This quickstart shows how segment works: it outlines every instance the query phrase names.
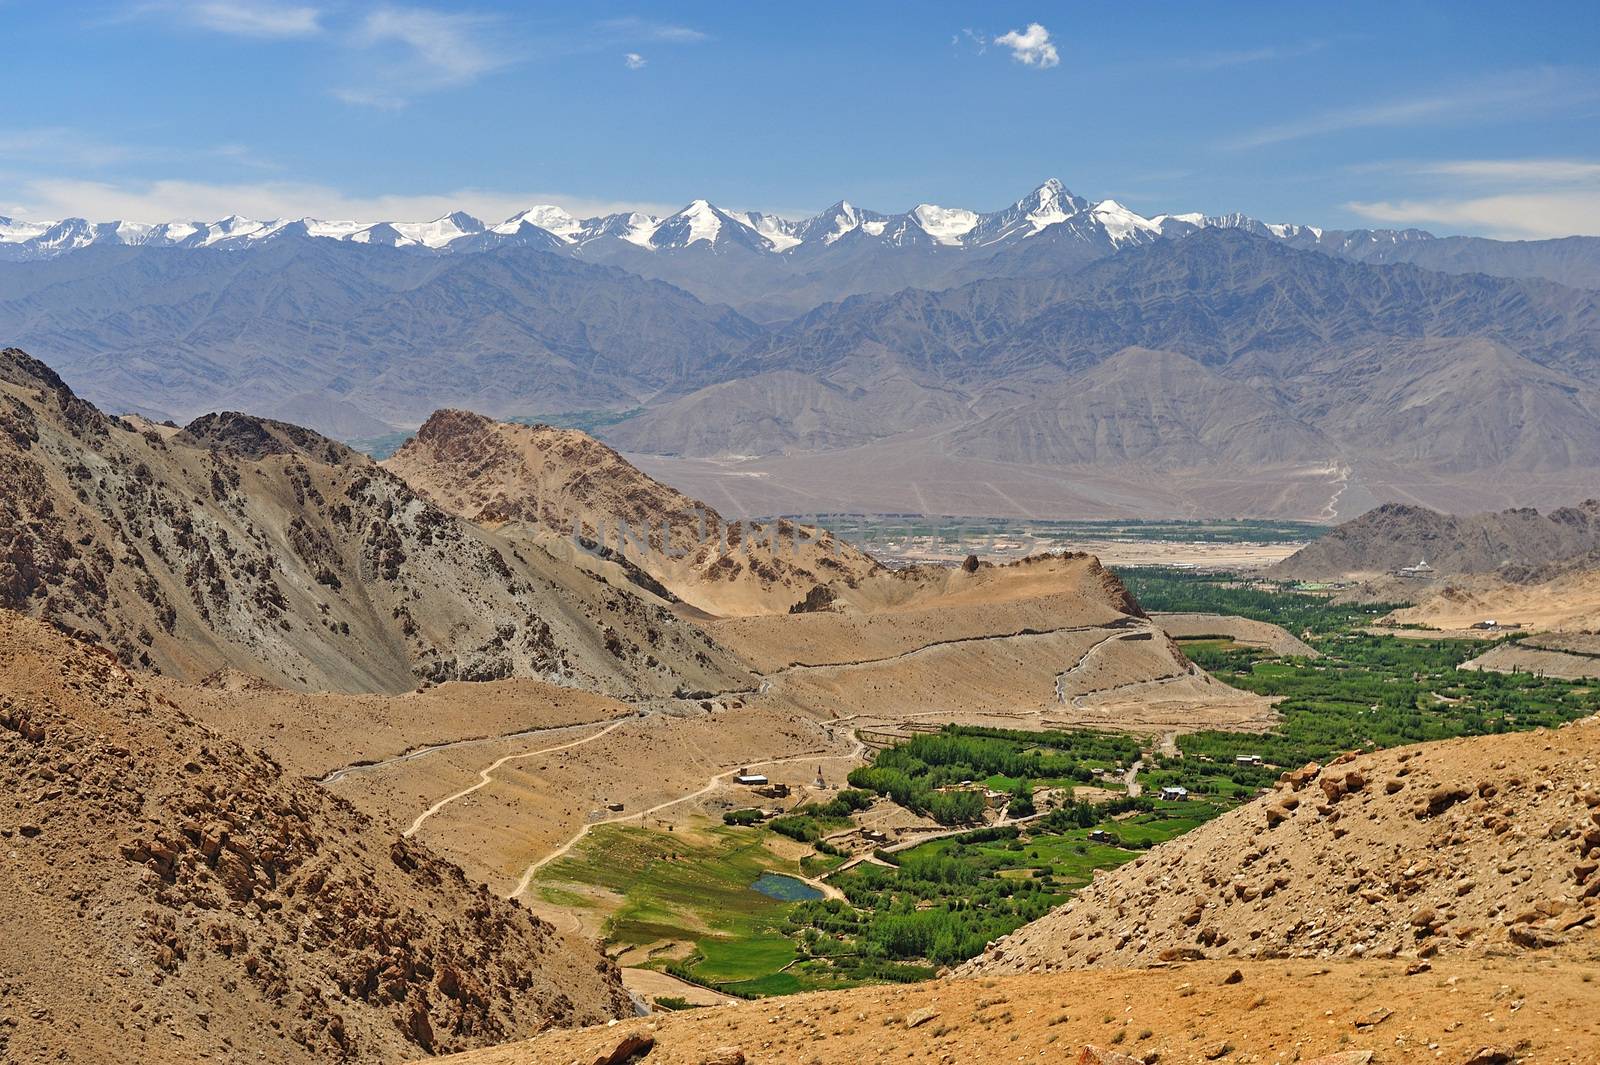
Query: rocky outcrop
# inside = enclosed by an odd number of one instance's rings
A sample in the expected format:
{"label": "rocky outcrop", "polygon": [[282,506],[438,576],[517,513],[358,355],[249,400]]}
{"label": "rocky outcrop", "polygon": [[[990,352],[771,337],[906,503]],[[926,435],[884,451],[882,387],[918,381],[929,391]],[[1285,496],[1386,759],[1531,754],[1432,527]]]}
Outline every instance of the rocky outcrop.
{"label": "rocky outcrop", "polygon": [[781,519],[758,522],[728,521],[716,510],[646,476],[612,448],[577,430],[496,422],[468,411],[440,410],[384,466],[451,514],[494,527],[515,526],[542,537],[569,541],[591,555],[622,567],[626,577],[642,588],[664,590],[666,596],[720,616],[785,612],[818,585],[847,587],[878,571],[875,561],[823,530]]}
{"label": "rocky outcrop", "polygon": [[1132,966],[1201,958],[1351,957],[1430,957],[1436,954],[1517,952],[1594,944],[1600,917],[1600,719],[1590,718],[1558,729],[1454,741],[1338,758],[1285,773],[1273,793],[1203,826],[1096,881],[1060,909],[995,944],[966,968],[975,973]]}
{"label": "rocky outcrop", "polygon": [[[616,969],[589,949],[564,942],[549,925],[476,885],[418,843],[399,839],[311,783],[291,778],[268,756],[220,739],[165,699],[151,695],[106,652],[70,640],[35,621],[0,612],[0,782],[13,801],[0,806],[0,844],[9,854],[0,878],[0,920],[8,939],[0,980],[20,981],[25,997],[52,1005],[19,1018],[15,1037],[36,1058],[53,1052],[77,1060],[130,1060],[136,1046],[155,1061],[197,1053],[235,1060],[264,1053],[280,1061],[388,1061],[497,1042],[556,1024],[596,1022],[629,1011]],[[96,1043],[108,1029],[122,1032],[117,1044]],[[74,1024],[51,1024],[45,1014],[73,1018]]]}

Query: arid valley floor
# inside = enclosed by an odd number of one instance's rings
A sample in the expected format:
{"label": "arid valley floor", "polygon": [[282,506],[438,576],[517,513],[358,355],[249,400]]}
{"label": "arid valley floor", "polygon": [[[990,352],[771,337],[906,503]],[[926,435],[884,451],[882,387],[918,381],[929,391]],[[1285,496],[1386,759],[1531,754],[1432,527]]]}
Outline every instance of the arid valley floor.
{"label": "arid valley floor", "polygon": [[[1600,738],[1584,573],[1536,575],[1572,591],[1525,615],[1513,593],[1531,578],[1505,571],[1402,589],[1361,574],[1276,576],[1345,549],[1254,530],[1234,541],[1090,528],[1121,570],[1079,550],[1023,550],[890,565],[841,537],[785,519],[733,524],[583,434],[442,411],[382,465],[304,429],[240,415],[203,418],[183,429],[103,415],[20,351],[0,362],[8,477],[0,720],[10,807],[0,807],[0,915],[12,940],[0,962],[0,1046],[7,1060],[405,1061],[460,1051],[463,1063],[976,1060],[1546,1063],[1599,1060]],[[1508,629],[1452,640],[1496,596]]]}

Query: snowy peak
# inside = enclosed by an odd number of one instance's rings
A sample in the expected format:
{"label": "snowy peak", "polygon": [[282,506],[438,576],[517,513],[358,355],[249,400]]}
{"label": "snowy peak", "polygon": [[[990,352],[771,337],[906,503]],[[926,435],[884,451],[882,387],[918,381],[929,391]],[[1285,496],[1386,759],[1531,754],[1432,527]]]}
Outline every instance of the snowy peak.
{"label": "snowy peak", "polygon": [[803,238],[798,235],[803,224],[774,215],[750,211],[736,216],[771,242],[775,250],[781,252],[803,243]]}
{"label": "snowy peak", "polygon": [[981,217],[977,212],[959,208],[946,208],[930,204],[920,204],[910,212],[910,216],[919,227],[938,244],[955,246],[961,244],[963,239],[979,222]]}
{"label": "snowy peak", "polygon": [[484,232],[487,227],[484,222],[466,212],[458,211],[426,223],[382,223],[369,229],[375,230],[382,226],[389,226],[409,243],[433,249],[441,248],[461,237]]}
{"label": "snowy peak", "polygon": [[[861,210],[847,201],[842,200],[800,224],[795,234],[802,243],[819,242],[824,246],[833,244],[848,234],[869,225],[886,221],[884,216],[874,212]],[[882,227],[878,226],[878,234],[882,233]]]}
{"label": "snowy peak", "polygon": [[585,220],[578,241],[579,246],[604,237],[613,237],[646,249],[651,248],[651,239],[660,223],[660,219],[640,212],[624,212]]}
{"label": "snowy peak", "polygon": [[1073,194],[1059,179],[1050,178],[1004,209],[988,212],[923,203],[901,214],[880,214],[843,199],[810,217],[794,219],[753,211],[730,212],[700,198],[664,219],[632,211],[580,219],[555,204],[535,205],[493,226],[461,210],[427,222],[385,221],[331,221],[308,218],[261,221],[234,215],[215,221],[176,220],[155,225],[124,221],[95,223],[83,218],[39,222],[0,217],[0,259],[48,257],[102,244],[237,250],[277,236],[328,239],[426,252],[473,252],[514,245],[565,254],[605,257],[601,241],[616,239],[648,252],[723,252],[733,248],[769,255],[826,255],[833,249],[895,248],[906,252],[944,248],[994,253],[1009,245],[1046,234],[1047,242],[1086,243],[1103,253],[1157,239],[1182,237],[1204,228],[1234,228],[1298,247],[1345,251],[1353,248],[1431,240],[1431,234],[1418,230],[1361,230],[1334,232],[1296,224],[1268,224],[1243,214],[1166,213],[1145,217],[1112,198],[1093,202]]}
{"label": "snowy peak", "polygon": [[1090,206],[1088,202],[1072,194],[1059,180],[1051,178],[1009,208],[983,217],[963,241],[970,246],[991,246],[1028,238],[1049,227],[1080,215]]}
{"label": "snowy peak", "polygon": [[657,249],[683,249],[702,244],[713,251],[722,251],[731,247],[742,247],[757,251],[774,251],[774,244],[745,221],[715,207],[702,198],[694,201],[659,224],[650,238],[650,246]]}
{"label": "snowy peak", "polygon": [[1160,227],[1152,221],[1137,214],[1114,200],[1108,199],[1094,205],[1090,212],[1115,245],[1142,241],[1161,234]]}
{"label": "snowy peak", "polygon": [[581,223],[562,208],[554,205],[538,205],[512,216],[494,228],[493,232],[504,235],[520,233],[524,226],[533,226],[555,236],[565,243],[570,243],[576,239],[582,230]]}

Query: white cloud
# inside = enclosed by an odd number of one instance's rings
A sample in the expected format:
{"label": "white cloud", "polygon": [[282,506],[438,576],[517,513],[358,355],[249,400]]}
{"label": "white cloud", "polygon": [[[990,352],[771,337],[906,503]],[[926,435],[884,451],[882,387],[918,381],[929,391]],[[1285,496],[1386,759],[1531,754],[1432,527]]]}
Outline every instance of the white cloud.
{"label": "white cloud", "polygon": [[1505,239],[1532,239],[1579,235],[1600,235],[1600,190],[1575,190],[1567,191],[1527,191],[1475,197],[1416,199],[1348,203],[1346,208],[1370,221],[1387,225],[1417,226],[1428,225],[1455,227]]}
{"label": "white cloud", "polygon": [[625,17],[602,21],[596,25],[597,32],[612,38],[669,42],[674,43],[698,43],[709,39],[708,33],[678,24],[656,22],[636,17]]}
{"label": "white cloud", "polygon": [[1046,29],[1040,23],[1030,23],[1024,31],[1013,30],[994,39],[993,43],[1011,49],[1013,57],[1018,62],[1043,69],[1059,65],[1059,54]]}
{"label": "white cloud", "polygon": [[1260,129],[1225,143],[1225,147],[1244,149],[1274,145],[1289,141],[1362,129],[1499,120],[1551,108],[1567,107],[1596,98],[1592,83],[1586,84],[1559,70],[1539,70],[1492,78],[1452,92],[1380,102],[1359,107],[1329,110]]}
{"label": "white cloud", "polygon": [[641,54],[634,52],[629,52],[624,55],[624,63],[627,68],[631,70],[638,70],[644,68],[647,64],[647,60]]}
{"label": "white cloud", "polygon": [[397,43],[405,47],[435,80],[447,84],[463,83],[504,64],[506,60],[493,52],[480,37],[492,21],[482,16],[440,12],[422,8],[381,8],[367,15],[357,34],[358,40],[368,44]]}
{"label": "white cloud", "polygon": [[1514,182],[1550,185],[1589,182],[1600,182],[1600,162],[1572,159],[1550,158],[1474,160],[1450,160],[1411,164],[1409,169],[1411,173],[1461,178],[1487,182]]}
{"label": "white cloud", "polygon": [[1538,238],[1600,233],[1600,161],[1566,158],[1515,158],[1446,160],[1384,164],[1371,168],[1423,177],[1430,188],[1429,194],[1397,199],[1352,202],[1346,207],[1366,219],[1389,225],[1439,225],[1510,238]]}
{"label": "white cloud", "polygon": [[134,9],[133,15],[165,14],[197,28],[233,35],[268,38],[306,37],[321,32],[322,11],[310,6],[240,0],[173,0],[169,2],[143,4]]}
{"label": "white cloud", "polygon": [[468,187],[435,194],[364,196],[348,194],[329,186],[303,182],[208,183],[174,179],[138,184],[65,179],[40,178],[24,181],[19,187],[0,189],[0,200],[17,203],[13,215],[39,221],[79,215],[94,220],[124,220],[151,223],[172,220],[214,220],[234,213],[262,220],[307,217],[329,220],[392,221],[426,221],[456,210],[463,210],[495,223],[537,204],[555,204],[580,217],[632,210],[662,215],[675,211],[679,205],[651,202],[605,200],[545,191],[509,192]]}

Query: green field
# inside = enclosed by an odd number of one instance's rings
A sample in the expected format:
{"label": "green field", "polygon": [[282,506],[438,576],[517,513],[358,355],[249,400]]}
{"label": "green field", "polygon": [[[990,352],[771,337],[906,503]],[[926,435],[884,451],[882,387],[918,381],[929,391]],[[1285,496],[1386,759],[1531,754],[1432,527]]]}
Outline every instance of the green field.
{"label": "green field", "polygon": [[1119,771],[1138,757],[1141,745],[1136,738],[1123,734],[1084,729],[1034,732],[948,725],[939,732],[921,735],[878,753],[872,763],[849,773],[851,787],[887,796],[901,806],[946,825],[977,824],[987,806],[981,785],[1013,794],[1009,806],[1012,816],[1025,816],[1032,811],[1032,793],[1036,786],[1068,787],[1100,781],[1102,774]]}
{"label": "green field", "polygon": [[[1177,738],[1183,759],[1157,758],[1142,779],[1148,786],[1180,784],[1196,792],[1225,796],[1244,795],[1270,785],[1281,771],[1350,751],[1556,725],[1596,712],[1600,702],[1586,683],[1532,675],[1463,671],[1458,666],[1494,645],[1482,641],[1404,638],[1361,631],[1395,604],[1338,604],[1325,596],[1246,583],[1227,575],[1136,569],[1119,572],[1147,609],[1225,613],[1275,622],[1296,632],[1324,657],[1283,657],[1225,640],[1204,639],[1180,641],[1185,653],[1214,676],[1235,687],[1277,699],[1283,722],[1269,733],[1200,732]],[[1237,755],[1260,755],[1263,766],[1237,766]]]}
{"label": "green field", "polygon": [[608,946],[647,946],[665,941],[689,942],[694,950],[686,960],[657,966],[736,994],[772,994],[832,986],[834,982],[803,979],[781,971],[796,959],[795,944],[783,930],[785,916],[792,905],[755,891],[750,885],[765,871],[798,872],[798,865],[781,861],[765,844],[768,835],[718,825],[701,831],[668,833],[636,826],[604,826],[593,831],[575,851],[544,868],[534,886],[546,898],[568,906],[574,898],[587,907],[594,903],[563,885],[601,886],[624,900],[604,925]]}
{"label": "green field", "polygon": [[796,904],[788,922],[810,959],[796,967],[815,974],[824,966],[852,981],[920,979],[932,974],[937,966],[957,964],[977,955],[994,939],[1044,915],[1091,881],[1095,871],[1125,864],[1145,848],[1182,834],[1231,807],[1228,802],[1156,802],[1125,799],[1098,807],[1076,804],[1023,826],[993,827],[932,841],[883,858],[893,865],[861,864],[832,879],[849,901],[825,900]]}

